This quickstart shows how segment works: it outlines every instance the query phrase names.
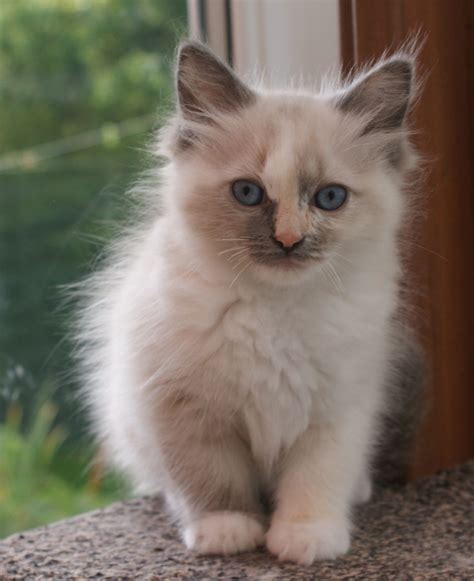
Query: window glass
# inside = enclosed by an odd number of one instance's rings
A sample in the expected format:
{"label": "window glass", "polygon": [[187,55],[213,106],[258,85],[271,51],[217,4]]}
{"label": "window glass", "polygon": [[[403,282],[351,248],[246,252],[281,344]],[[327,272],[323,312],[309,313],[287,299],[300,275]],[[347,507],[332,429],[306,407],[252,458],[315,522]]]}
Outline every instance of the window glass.
{"label": "window glass", "polygon": [[[71,308],[65,305],[64,287],[83,278],[92,268],[118,220],[127,216],[126,191],[143,167],[144,152],[152,129],[158,125],[172,93],[171,64],[176,43],[186,28],[186,0],[4,0],[0,9],[0,447],[0,537],[106,503],[123,492],[117,482],[106,477],[97,452],[87,437],[86,417],[77,396],[77,380],[72,372],[71,344],[67,337]],[[87,469],[93,459],[93,470]]]}

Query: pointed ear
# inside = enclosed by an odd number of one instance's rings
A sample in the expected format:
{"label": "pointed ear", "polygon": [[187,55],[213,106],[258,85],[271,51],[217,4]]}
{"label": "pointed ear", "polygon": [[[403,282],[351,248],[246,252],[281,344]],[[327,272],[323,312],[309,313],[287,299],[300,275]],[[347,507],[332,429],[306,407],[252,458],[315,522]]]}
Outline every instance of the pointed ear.
{"label": "pointed ear", "polygon": [[409,106],[413,90],[413,61],[409,58],[397,57],[377,65],[351,84],[337,99],[337,107],[345,112],[366,116],[368,120],[363,134],[378,131],[388,131],[398,129],[402,126]]}
{"label": "pointed ear", "polygon": [[227,112],[250,105],[256,98],[254,93],[241,81],[237,77],[232,70],[203,45],[196,42],[185,42],[180,46],[177,62],[177,92],[179,108],[184,118],[196,122],[209,121],[213,111],[222,112]]}

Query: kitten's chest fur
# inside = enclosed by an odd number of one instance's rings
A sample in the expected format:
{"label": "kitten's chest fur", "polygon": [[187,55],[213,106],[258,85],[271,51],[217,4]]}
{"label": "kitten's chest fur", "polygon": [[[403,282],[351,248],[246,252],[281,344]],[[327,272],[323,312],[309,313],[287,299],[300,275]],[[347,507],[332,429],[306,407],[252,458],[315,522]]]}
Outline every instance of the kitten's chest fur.
{"label": "kitten's chest fur", "polygon": [[222,345],[216,363],[226,371],[236,399],[253,454],[266,471],[270,470],[272,464],[281,451],[289,447],[308,426],[314,412],[315,402],[323,384],[318,367],[318,329],[313,301],[303,294],[293,296],[289,294],[277,301],[264,297],[239,300],[228,309],[221,323]]}

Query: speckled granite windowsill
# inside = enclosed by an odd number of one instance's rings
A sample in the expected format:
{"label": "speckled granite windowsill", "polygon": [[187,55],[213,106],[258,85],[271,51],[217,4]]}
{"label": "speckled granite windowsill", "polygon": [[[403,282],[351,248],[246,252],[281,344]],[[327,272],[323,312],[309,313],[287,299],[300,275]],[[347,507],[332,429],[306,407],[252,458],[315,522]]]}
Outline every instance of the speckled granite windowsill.
{"label": "speckled granite windowsill", "polygon": [[319,579],[407,580],[436,579],[474,579],[474,460],[462,466],[402,488],[384,490],[358,512],[353,544],[349,554],[334,562],[321,562],[307,568],[277,562],[263,551],[227,558],[196,557],[185,551],[162,509],[160,500],[150,498],[135,499],[45,527],[12,536],[0,543],[0,579],[142,579]]}

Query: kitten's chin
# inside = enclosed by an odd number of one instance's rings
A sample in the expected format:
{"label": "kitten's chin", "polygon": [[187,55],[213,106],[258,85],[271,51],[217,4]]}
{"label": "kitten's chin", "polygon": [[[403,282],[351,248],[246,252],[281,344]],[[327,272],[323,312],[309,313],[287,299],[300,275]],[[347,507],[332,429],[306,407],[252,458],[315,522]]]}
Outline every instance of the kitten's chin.
{"label": "kitten's chin", "polygon": [[270,265],[260,264],[255,265],[253,269],[253,275],[261,281],[277,286],[292,286],[300,284],[305,281],[309,280],[315,276],[316,267],[316,263],[312,262],[307,262],[284,260]]}

